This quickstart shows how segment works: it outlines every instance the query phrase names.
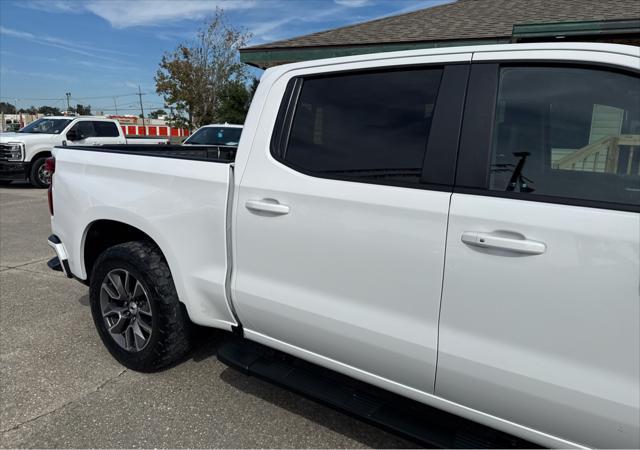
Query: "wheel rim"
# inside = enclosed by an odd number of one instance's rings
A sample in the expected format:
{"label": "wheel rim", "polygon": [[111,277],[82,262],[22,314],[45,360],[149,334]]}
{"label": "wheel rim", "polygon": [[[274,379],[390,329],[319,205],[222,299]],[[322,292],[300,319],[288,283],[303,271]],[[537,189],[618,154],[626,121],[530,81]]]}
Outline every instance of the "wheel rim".
{"label": "wheel rim", "polygon": [[148,295],[141,283],[125,269],[114,269],[107,274],[102,283],[100,293],[100,307],[105,326],[113,340],[122,348],[131,352],[138,352],[144,349],[149,342],[152,332],[152,312]]}
{"label": "wheel rim", "polygon": [[46,184],[50,184],[51,178],[51,172],[46,169],[45,164],[41,164],[39,168],[38,169],[38,178],[41,183]]}

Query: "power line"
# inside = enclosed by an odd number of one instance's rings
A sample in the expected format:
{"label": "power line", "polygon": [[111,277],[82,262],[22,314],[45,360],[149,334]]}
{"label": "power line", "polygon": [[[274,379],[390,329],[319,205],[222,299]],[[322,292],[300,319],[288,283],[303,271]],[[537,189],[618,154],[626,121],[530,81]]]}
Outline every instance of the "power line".
{"label": "power line", "polygon": [[[123,97],[133,96],[137,96],[141,93],[143,95],[149,94],[145,92],[141,92],[139,93],[135,92],[133,93],[117,94],[97,96],[71,97],[74,100],[82,100],[105,99],[109,99]],[[33,98],[27,97],[5,96],[0,96],[0,99],[15,101],[66,101],[66,94],[65,97],[57,98]]]}
{"label": "power line", "polygon": [[[131,93],[129,94],[122,94],[110,95],[100,96],[80,97],[73,97],[77,100],[81,100],[100,99],[106,99],[123,97],[132,96],[136,96],[139,94],[137,93]],[[142,94],[145,95],[146,93]]]}
{"label": "power line", "polygon": [[51,101],[57,101],[61,100],[64,101],[64,98],[25,98],[15,97],[1,96],[0,98],[2,99],[6,99],[16,101],[30,100]]}
{"label": "power line", "polygon": [[[116,112],[133,111],[140,111],[140,107],[128,108],[124,108],[118,107],[117,110],[113,108],[109,108],[93,107],[92,105],[92,110],[97,111],[107,112],[112,111]],[[159,109],[163,109],[165,108],[157,107],[152,107],[155,108]]]}

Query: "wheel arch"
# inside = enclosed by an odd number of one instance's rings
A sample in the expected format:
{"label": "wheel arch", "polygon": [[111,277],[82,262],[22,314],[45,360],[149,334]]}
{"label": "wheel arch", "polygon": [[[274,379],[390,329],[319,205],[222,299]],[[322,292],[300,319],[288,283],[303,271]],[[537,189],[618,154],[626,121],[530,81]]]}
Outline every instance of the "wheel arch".
{"label": "wheel arch", "polygon": [[122,243],[136,241],[144,241],[149,242],[156,246],[166,261],[168,261],[161,247],[151,236],[135,226],[119,221],[107,219],[100,219],[93,221],[87,225],[84,235],[82,245],[82,253],[83,262],[86,273],[86,284],[90,282],[91,273],[94,265],[99,255],[109,248]]}
{"label": "wheel arch", "polygon": [[29,162],[29,170],[34,162],[39,159],[43,157],[47,158],[52,156],[52,154],[51,150],[40,150],[32,156]]}

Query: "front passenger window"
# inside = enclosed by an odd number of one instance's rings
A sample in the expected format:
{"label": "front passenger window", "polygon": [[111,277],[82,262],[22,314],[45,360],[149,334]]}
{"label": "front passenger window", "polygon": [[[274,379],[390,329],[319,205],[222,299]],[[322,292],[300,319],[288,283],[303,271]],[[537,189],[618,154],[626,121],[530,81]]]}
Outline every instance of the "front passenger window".
{"label": "front passenger window", "polygon": [[567,198],[638,205],[640,201],[640,81],[637,76],[608,70],[571,67],[506,67],[501,69],[490,173],[490,189]]}

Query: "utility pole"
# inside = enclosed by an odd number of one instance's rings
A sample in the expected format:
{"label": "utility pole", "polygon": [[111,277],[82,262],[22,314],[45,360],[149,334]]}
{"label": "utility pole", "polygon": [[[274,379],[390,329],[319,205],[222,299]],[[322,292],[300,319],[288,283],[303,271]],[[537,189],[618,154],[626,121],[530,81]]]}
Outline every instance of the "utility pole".
{"label": "utility pole", "polygon": [[118,113],[116,97],[114,95],[113,99],[115,110],[115,114],[117,117]]}
{"label": "utility pole", "polygon": [[138,86],[139,90],[138,95],[139,96],[140,104],[142,119],[142,125],[145,126],[145,122],[143,106],[142,99],[142,94],[140,89],[140,85]]}
{"label": "utility pole", "polygon": [[67,112],[69,115],[70,111],[70,101],[71,93],[67,92],[68,93],[65,93],[67,105]]}
{"label": "utility pole", "polygon": [[170,109],[170,114],[169,116],[171,121],[173,122],[174,116],[174,107],[171,103],[170,105],[165,104],[164,107]]}

